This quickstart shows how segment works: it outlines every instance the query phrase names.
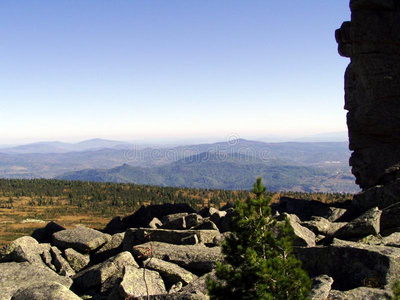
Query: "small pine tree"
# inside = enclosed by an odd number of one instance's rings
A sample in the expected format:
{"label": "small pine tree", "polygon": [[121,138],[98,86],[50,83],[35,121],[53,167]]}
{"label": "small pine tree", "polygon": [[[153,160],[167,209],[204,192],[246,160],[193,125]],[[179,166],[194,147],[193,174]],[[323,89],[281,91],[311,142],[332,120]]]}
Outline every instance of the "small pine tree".
{"label": "small pine tree", "polygon": [[236,215],[233,219],[232,230],[232,235],[228,237],[222,247],[225,258],[225,264],[219,263],[216,269],[217,281],[208,277],[207,284],[211,299],[283,299],[287,300],[294,299],[307,299],[310,292],[311,282],[305,271],[301,269],[301,262],[295,258],[292,252],[293,231],[287,219],[283,225],[278,224],[271,216],[270,197],[264,198],[265,188],[262,184],[262,179],[258,178],[253,187],[254,198],[248,198],[245,203],[236,201]]}

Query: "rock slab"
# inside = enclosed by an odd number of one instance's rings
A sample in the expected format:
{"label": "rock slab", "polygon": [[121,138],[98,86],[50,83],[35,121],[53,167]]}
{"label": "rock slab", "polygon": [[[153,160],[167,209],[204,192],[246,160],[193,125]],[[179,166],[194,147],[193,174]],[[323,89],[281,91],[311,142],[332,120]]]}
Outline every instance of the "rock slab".
{"label": "rock slab", "polygon": [[109,259],[104,262],[90,267],[76,274],[73,278],[76,285],[82,290],[86,290],[93,287],[99,286],[107,280],[112,277],[122,277],[124,266],[131,266],[137,268],[139,267],[135,260],[129,252],[123,252]]}
{"label": "rock slab", "polygon": [[167,293],[164,283],[161,277],[158,272],[153,271],[145,269],[140,269],[133,267],[127,266],[125,269],[123,279],[119,287],[119,295],[123,298],[121,299],[131,298],[150,295],[165,294]]}
{"label": "rock slab", "polygon": [[144,260],[148,258],[153,257],[172,262],[182,267],[203,272],[211,272],[215,267],[217,262],[223,262],[223,256],[220,247],[214,247],[210,248],[199,245],[194,246],[192,245],[176,245],[158,242],[150,242],[140,245],[134,246],[132,250],[133,254],[139,258]]}
{"label": "rock slab", "polygon": [[56,282],[68,288],[72,285],[72,280],[58,275],[53,271],[43,265],[35,264],[31,264],[27,262],[18,263],[16,262],[12,262],[8,263],[0,263],[0,300],[9,300],[19,289],[26,288],[32,285],[50,282]]}
{"label": "rock slab", "polygon": [[58,283],[46,282],[42,282],[40,283],[31,285],[27,287],[20,288],[13,296],[10,300],[56,300],[54,299],[61,300],[80,300],[82,299],[66,287]]}
{"label": "rock slab", "polygon": [[158,272],[171,284],[175,284],[182,281],[185,285],[191,282],[197,278],[197,276],[188,271],[181,267],[173,263],[162,260],[154,257],[148,259],[144,261],[143,265],[147,268],[151,269]]}
{"label": "rock slab", "polygon": [[89,228],[82,226],[75,227],[77,228],[59,231],[53,234],[53,245],[62,248],[72,248],[78,251],[83,252],[89,252],[98,248],[104,244],[109,240],[108,236],[99,231]]}

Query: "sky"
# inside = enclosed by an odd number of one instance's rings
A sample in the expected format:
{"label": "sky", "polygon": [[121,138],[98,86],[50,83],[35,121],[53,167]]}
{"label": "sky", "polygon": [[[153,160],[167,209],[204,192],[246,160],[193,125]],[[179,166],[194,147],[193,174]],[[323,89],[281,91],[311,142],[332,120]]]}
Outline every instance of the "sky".
{"label": "sky", "polygon": [[287,1],[257,0],[178,0],[114,1],[92,0],[27,1],[1,0],[0,6],[0,144],[5,144],[48,140],[75,141],[92,138],[104,138],[126,140],[162,138],[166,139],[234,135],[242,137],[276,135],[304,136],[326,132],[346,131],[343,84],[344,72],[349,60],[338,55],[333,31],[350,18],[348,0],[297,0]]}

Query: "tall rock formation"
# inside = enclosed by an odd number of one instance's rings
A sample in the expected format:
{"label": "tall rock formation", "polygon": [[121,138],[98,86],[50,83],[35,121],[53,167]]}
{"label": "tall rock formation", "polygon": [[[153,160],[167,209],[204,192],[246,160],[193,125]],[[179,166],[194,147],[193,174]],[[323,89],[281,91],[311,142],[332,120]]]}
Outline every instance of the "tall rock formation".
{"label": "tall rock formation", "polygon": [[347,123],[349,132],[350,148],[353,152],[350,161],[352,171],[356,178],[356,182],[364,191],[355,197],[354,204],[363,210],[376,205],[382,208],[400,201],[400,0],[350,0],[350,6],[352,13],[350,22],[344,22],[336,32],[336,39],[339,45],[339,54],[352,59],[345,73],[345,109],[348,110]]}

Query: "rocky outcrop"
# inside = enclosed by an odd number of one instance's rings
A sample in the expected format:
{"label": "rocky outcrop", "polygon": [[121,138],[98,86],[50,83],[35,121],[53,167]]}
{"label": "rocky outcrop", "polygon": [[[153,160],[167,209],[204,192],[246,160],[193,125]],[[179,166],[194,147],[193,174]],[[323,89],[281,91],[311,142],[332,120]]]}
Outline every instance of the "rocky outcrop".
{"label": "rocky outcrop", "polygon": [[355,203],[360,209],[364,211],[375,206],[381,208],[399,201],[398,197],[399,193],[385,192],[385,187],[390,186],[389,191],[398,190],[400,174],[400,107],[399,103],[400,93],[400,7],[396,1],[376,0],[351,0],[350,5],[352,13],[350,22],[344,22],[336,32],[336,39],[339,45],[339,54],[352,59],[345,73],[345,109],[348,110],[347,119],[349,134],[350,148],[353,152],[350,159],[350,164],[357,183],[365,191],[357,196]]}
{"label": "rocky outcrop", "polygon": [[[129,228],[124,232],[111,235],[81,226],[71,229],[53,232],[51,243],[41,243],[30,237],[21,237],[0,250],[0,300],[21,299],[74,299],[78,297],[96,300],[149,299],[207,299],[206,277],[215,278],[216,263],[225,261],[221,245],[227,237],[233,234],[230,230],[235,213],[232,207],[223,212],[211,207],[201,210],[202,216],[197,213],[172,210],[174,214],[161,216],[162,222],[146,213],[142,221],[153,220],[176,229],[150,228]],[[398,207],[382,210],[374,208],[360,215],[349,212],[347,204],[339,203],[331,205],[304,200],[296,203],[296,199],[285,198],[282,203],[274,205],[275,212],[274,219],[281,224],[287,219],[294,231],[294,251],[313,280],[311,299],[377,299],[390,291],[390,287],[400,275],[400,232],[397,227],[397,221],[388,222],[385,217],[397,217]],[[316,215],[307,207],[307,202],[315,209]],[[152,212],[151,207],[141,211]],[[279,226],[274,234],[279,235]],[[285,207],[292,213],[286,212]],[[159,213],[159,206],[155,211]]]}

